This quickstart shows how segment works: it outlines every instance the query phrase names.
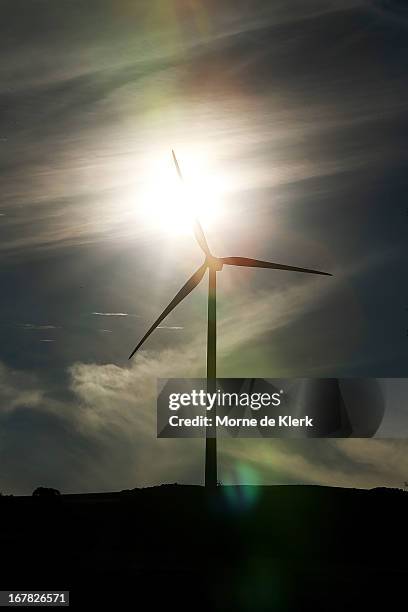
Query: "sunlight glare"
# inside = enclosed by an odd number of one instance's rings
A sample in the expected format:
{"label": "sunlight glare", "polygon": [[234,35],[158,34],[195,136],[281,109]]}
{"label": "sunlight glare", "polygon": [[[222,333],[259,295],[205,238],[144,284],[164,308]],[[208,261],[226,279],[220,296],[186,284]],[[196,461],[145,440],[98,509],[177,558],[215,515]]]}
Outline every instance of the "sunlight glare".
{"label": "sunlight glare", "polygon": [[182,183],[178,176],[171,155],[171,150],[168,155],[156,160],[149,169],[142,198],[143,215],[147,222],[155,228],[172,235],[179,235],[191,234],[193,230],[192,221],[194,215],[198,217],[204,229],[210,229],[219,217],[223,188],[221,178],[210,171],[205,159],[190,154],[185,159],[182,155],[178,159],[184,179]]}

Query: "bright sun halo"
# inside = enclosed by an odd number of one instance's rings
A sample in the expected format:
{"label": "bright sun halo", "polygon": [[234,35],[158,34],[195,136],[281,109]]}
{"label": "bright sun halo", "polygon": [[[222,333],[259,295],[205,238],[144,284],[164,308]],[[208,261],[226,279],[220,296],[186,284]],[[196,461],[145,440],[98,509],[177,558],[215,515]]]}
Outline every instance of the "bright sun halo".
{"label": "bright sun halo", "polygon": [[178,159],[184,179],[183,183],[179,179],[169,151],[169,156],[156,161],[152,166],[148,174],[142,198],[143,214],[150,225],[172,235],[183,235],[192,233],[192,217],[196,215],[205,229],[210,229],[219,216],[223,189],[221,179],[211,172],[204,160],[190,155],[185,160],[181,155]]}

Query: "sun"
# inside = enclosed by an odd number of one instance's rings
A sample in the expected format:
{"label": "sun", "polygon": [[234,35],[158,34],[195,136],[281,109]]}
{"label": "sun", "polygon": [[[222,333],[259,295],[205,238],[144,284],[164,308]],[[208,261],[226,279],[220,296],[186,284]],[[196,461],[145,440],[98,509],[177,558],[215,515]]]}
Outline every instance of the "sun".
{"label": "sun", "polygon": [[184,158],[181,154],[179,160],[184,180],[180,182],[169,150],[168,155],[156,158],[147,172],[141,199],[143,217],[148,224],[165,233],[177,236],[191,234],[193,230],[192,220],[196,215],[205,229],[210,229],[220,217],[222,202],[222,197],[225,187],[220,176],[213,172],[205,158],[190,154]]}

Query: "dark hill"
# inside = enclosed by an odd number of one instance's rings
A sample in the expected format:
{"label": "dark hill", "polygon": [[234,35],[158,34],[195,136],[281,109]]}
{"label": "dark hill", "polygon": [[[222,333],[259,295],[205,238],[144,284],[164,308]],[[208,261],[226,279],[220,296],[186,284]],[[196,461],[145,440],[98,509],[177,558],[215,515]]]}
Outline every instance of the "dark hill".
{"label": "dark hill", "polygon": [[221,487],[211,496],[201,487],[169,485],[159,487],[115,493],[42,497],[0,497],[1,590],[71,590],[71,607],[104,603],[113,609],[148,609],[141,603],[147,597],[151,607],[177,605],[177,609],[236,610],[365,610],[376,604],[391,604],[404,596],[408,577],[407,540],[408,493],[390,489],[359,490],[309,486],[241,487]]}

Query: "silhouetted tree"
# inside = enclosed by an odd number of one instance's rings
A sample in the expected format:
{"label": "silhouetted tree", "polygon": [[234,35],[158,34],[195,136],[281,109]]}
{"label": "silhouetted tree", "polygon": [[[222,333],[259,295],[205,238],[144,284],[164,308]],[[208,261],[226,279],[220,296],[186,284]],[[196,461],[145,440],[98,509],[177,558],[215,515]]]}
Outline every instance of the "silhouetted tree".
{"label": "silhouetted tree", "polygon": [[38,496],[45,497],[51,497],[58,496],[60,495],[60,491],[56,489],[49,487],[37,487],[33,492],[32,496],[40,497]]}

